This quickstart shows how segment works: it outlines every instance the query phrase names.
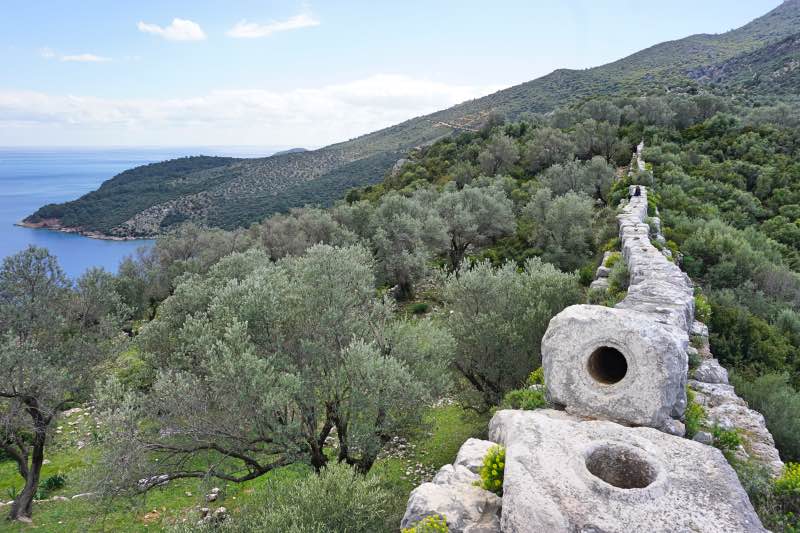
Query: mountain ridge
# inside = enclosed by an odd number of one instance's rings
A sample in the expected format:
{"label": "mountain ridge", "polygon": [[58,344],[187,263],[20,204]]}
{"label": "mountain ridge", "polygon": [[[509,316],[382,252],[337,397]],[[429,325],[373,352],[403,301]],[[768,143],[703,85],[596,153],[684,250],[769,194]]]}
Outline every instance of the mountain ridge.
{"label": "mountain ridge", "polygon": [[[698,34],[657,44],[610,63],[582,70],[559,69],[539,78],[423,116],[312,151],[293,151],[264,158],[232,161],[228,165],[175,174],[165,173],[160,184],[165,192],[145,205],[137,191],[117,191],[112,178],[97,190],[71,202],[44,206],[23,221],[28,224],[111,237],[151,237],[189,219],[204,225],[228,228],[248,225],[276,212],[308,204],[328,205],[352,187],[376,184],[407,150],[428,144],[462,129],[476,129],[492,111],[514,119],[526,113],[543,113],[597,95],[667,90],[701,84],[692,74],[700,68],[718,65],[774,44],[792,35],[800,25],[800,0],[787,0],[773,10],[741,27],[721,34]],[[751,87],[751,92],[770,92],[772,86]],[[101,221],[91,213],[105,213]]]}

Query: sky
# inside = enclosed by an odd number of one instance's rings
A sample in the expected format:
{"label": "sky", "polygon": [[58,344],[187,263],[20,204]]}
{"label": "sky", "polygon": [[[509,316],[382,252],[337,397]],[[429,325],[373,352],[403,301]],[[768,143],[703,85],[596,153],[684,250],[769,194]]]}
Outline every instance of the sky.
{"label": "sky", "polygon": [[547,74],[557,68],[586,68],[610,62],[652,45],[696,33],[721,33],[742,25],[779,5],[781,0],[672,0],[666,3],[625,0],[445,0],[365,1],[170,0],[0,0],[0,146],[299,146],[311,148],[341,141]]}

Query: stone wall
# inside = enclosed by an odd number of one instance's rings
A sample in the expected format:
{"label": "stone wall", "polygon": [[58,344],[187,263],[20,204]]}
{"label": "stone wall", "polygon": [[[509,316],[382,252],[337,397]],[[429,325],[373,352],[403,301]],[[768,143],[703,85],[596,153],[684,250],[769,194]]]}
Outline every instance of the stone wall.
{"label": "stone wall", "polygon": [[[736,453],[739,457],[756,459],[778,476],[783,466],[763,418],[736,395],[725,371],[710,352],[707,327],[694,319],[694,292],[692,282],[672,259],[670,252],[654,245],[650,239],[663,243],[657,210],[649,214],[647,188],[634,185],[618,216],[621,251],[630,276],[627,296],[613,308],[589,305],[570,306],[553,318],[542,341],[542,356],[548,397],[558,410],[498,411],[490,422],[490,441],[469,440],[462,447],[455,464],[443,466],[431,483],[425,483],[412,492],[402,526],[407,527],[430,514],[444,515],[451,532],[547,532],[697,531],[702,532],[765,531],[730,465],[706,432],[700,432],[691,440],[683,438],[687,383],[706,412],[710,423],[739,430],[745,443]],[[507,447],[502,499],[476,485],[481,458],[495,442]],[[592,288],[607,289],[606,253]],[[631,165],[643,171],[642,142]],[[690,372],[688,362],[690,355],[701,363]]]}

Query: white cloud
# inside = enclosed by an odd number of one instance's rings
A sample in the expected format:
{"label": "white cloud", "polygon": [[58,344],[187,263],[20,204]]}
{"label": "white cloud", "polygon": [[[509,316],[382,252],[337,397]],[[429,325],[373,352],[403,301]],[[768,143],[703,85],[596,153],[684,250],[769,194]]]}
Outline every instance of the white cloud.
{"label": "white cloud", "polygon": [[230,37],[239,38],[257,38],[269,36],[277,32],[286,31],[316,26],[320,25],[320,21],[312,15],[308,13],[302,13],[281,21],[272,21],[265,24],[251,23],[246,20],[242,20],[227,32]]}
{"label": "white cloud", "polygon": [[35,92],[0,91],[0,144],[65,144],[65,139],[74,144],[108,144],[112,138],[115,144],[219,145],[223,144],[320,146],[344,140],[450,106],[498,90],[495,86],[464,86],[419,79],[401,75],[376,75],[368,78],[316,88],[275,91],[256,89],[221,90],[194,97],[167,99],[114,99],[79,96],[61,96]]}
{"label": "white cloud", "polygon": [[60,57],[61,61],[70,62],[107,62],[111,60],[110,58],[93,54],[87,53],[82,54],[72,55],[65,55]]}
{"label": "white cloud", "polygon": [[66,54],[61,54],[50,48],[44,47],[39,50],[39,55],[43,58],[48,60],[57,58],[61,61],[68,62],[90,62],[94,63],[111,61],[111,58],[90,53],[74,54],[64,55]]}
{"label": "white cloud", "polygon": [[154,34],[173,41],[197,41],[206,39],[206,35],[198,23],[186,19],[174,18],[170,25],[163,27],[155,24],[151,24],[141,21],[136,25],[141,32]]}

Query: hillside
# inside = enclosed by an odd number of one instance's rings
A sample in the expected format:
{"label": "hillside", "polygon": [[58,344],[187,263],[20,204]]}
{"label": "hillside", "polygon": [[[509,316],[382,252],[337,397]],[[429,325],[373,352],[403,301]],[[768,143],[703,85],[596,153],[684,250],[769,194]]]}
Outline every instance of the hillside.
{"label": "hillside", "polygon": [[[739,82],[749,62],[725,63],[749,53],[770,57],[769,47],[795,33],[800,23],[800,0],[788,0],[774,10],[738,29],[718,35],[701,34],[659,44],[612,63],[587,70],[557,70],[543,77],[425,116],[416,118],[382,130],[314,151],[285,153],[267,158],[231,161],[220,166],[173,172],[173,161],[149,167],[148,180],[135,181],[125,188],[105,187],[124,175],[117,176],[98,190],[72,202],[46,206],[26,219],[25,223],[41,225],[47,219],[51,224],[114,236],[153,236],[185,220],[226,228],[248,225],[272,213],[308,203],[327,205],[353,186],[377,183],[403,152],[414,147],[428,144],[455,131],[478,127],[490,112],[497,111],[513,119],[527,112],[542,113],[589,97],[695,85],[697,68],[723,69],[732,82]],[[764,92],[783,91],[774,84],[751,84],[751,90]],[[158,180],[158,187],[153,187],[153,177]]]}
{"label": "hillside", "polygon": [[712,83],[731,88],[735,87],[744,93],[748,92],[796,96],[800,87],[800,32],[778,42],[712,66],[695,69],[690,72],[691,77],[703,83]]}

